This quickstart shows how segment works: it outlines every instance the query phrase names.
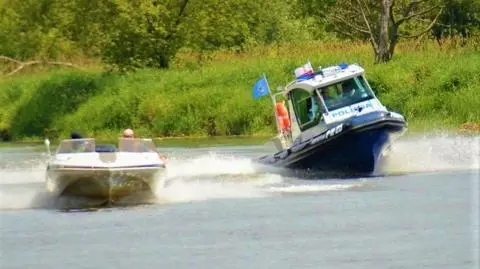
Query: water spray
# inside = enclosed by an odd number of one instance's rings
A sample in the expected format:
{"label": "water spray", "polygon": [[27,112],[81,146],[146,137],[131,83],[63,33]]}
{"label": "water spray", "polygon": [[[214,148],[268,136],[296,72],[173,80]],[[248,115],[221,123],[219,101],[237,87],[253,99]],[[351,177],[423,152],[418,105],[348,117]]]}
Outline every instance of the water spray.
{"label": "water spray", "polygon": [[45,147],[46,145],[48,157],[52,156],[51,155],[50,145],[50,141],[47,137],[44,141]]}

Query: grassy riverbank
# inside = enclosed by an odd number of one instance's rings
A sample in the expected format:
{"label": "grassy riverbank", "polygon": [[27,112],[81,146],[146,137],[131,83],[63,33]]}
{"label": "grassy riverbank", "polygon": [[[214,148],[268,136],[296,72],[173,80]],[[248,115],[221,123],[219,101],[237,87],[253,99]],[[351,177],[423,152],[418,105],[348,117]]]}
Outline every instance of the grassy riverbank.
{"label": "grassy riverbank", "polygon": [[262,73],[266,73],[271,89],[282,86],[293,79],[293,69],[309,60],[315,67],[344,62],[361,64],[367,71],[367,76],[382,102],[388,107],[405,115],[412,131],[439,129],[454,129],[465,123],[480,123],[480,54],[474,45],[456,49],[440,48],[432,43],[416,46],[412,43],[401,43],[392,62],[374,66],[371,48],[368,44],[354,43],[313,44],[260,47],[246,53],[220,52],[210,55],[208,62],[199,65],[197,55],[185,53],[180,56],[172,69],[164,70],[143,70],[129,74],[105,73],[94,71],[57,70],[46,73],[32,73],[18,76],[0,81],[0,136],[17,140],[41,139],[46,136],[53,138],[66,136],[73,130],[78,130],[87,135],[106,139],[117,138],[123,128],[132,127],[142,136],[165,137],[180,136],[270,135],[275,131],[271,100],[266,97],[257,101],[253,100],[251,92],[252,86]]}

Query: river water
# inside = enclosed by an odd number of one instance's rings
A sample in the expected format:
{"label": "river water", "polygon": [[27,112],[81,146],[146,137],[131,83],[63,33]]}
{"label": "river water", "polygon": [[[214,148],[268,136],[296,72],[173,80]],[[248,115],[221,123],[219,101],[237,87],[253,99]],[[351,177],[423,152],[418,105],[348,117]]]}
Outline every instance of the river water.
{"label": "river water", "polygon": [[157,204],[86,211],[63,212],[50,207],[52,200],[44,191],[45,154],[42,146],[9,145],[0,147],[0,268],[137,268],[277,268],[380,268],[479,268],[479,168],[480,136],[425,135],[405,138],[396,143],[382,177],[320,180],[301,178],[288,171],[261,166],[252,162],[252,158],[272,150],[271,144],[249,145],[217,145],[189,147],[160,147],[169,157],[169,165],[156,192],[159,198]]}

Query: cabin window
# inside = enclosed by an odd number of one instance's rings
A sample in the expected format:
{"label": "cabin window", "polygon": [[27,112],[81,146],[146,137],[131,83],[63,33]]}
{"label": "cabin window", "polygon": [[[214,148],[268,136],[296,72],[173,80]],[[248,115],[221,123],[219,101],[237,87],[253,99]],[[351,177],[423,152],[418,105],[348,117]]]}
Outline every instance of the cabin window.
{"label": "cabin window", "polygon": [[319,101],[317,97],[304,90],[300,89],[296,89],[291,91],[290,95],[295,113],[299,126],[302,131],[311,127],[319,123],[321,112],[321,106],[319,105]]}
{"label": "cabin window", "polygon": [[327,107],[329,111],[337,109],[374,98],[374,94],[362,76],[356,77],[327,86],[320,89],[321,94]]}

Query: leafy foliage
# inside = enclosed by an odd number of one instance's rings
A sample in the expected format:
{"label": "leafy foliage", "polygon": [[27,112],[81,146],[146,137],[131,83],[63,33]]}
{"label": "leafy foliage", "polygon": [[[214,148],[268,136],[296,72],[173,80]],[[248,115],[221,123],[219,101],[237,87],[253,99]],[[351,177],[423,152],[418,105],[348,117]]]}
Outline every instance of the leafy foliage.
{"label": "leafy foliage", "polygon": [[412,43],[399,44],[399,53],[396,60],[383,65],[374,65],[370,60],[370,45],[363,43],[336,43],[329,44],[315,44],[256,47],[240,54],[217,53],[211,64],[191,70],[180,67],[172,67],[167,70],[144,69],[131,74],[78,72],[55,72],[48,75],[24,76],[17,77],[0,84],[0,132],[15,139],[48,136],[66,136],[74,129],[88,135],[98,137],[115,137],[126,127],[134,128],[140,136],[200,136],[274,134],[275,128],[271,100],[266,98],[256,101],[252,98],[252,86],[261,74],[265,72],[271,88],[284,85],[293,79],[293,70],[308,59],[315,65],[325,66],[341,62],[358,63],[366,67],[367,77],[380,99],[388,108],[406,115],[410,126],[421,126],[425,123],[438,123],[440,127],[457,126],[466,122],[480,122],[478,85],[480,70],[478,52],[468,46],[461,50],[440,50],[433,43],[415,48]]}
{"label": "leafy foliage", "polygon": [[179,26],[185,13],[189,0],[165,2],[159,1],[116,0],[114,1],[116,15],[113,19],[113,23],[116,27],[109,32],[110,41],[106,46],[104,53],[104,60],[108,63],[112,63],[124,69],[143,67],[166,68],[169,64],[169,60],[173,57],[178,49],[182,46],[183,38],[179,31]]}
{"label": "leafy foliage", "polygon": [[383,3],[392,3],[387,44],[391,47],[384,52],[390,57],[398,40],[406,36],[419,36],[435,17],[437,7],[445,7],[432,32],[437,39],[458,35],[467,37],[479,30],[479,0],[386,0],[376,1],[356,0],[352,1],[340,0],[281,0],[261,1],[239,0],[31,0],[0,1],[0,54],[20,60],[41,59],[55,60],[76,59],[83,57],[92,57],[101,59],[112,67],[124,70],[143,68],[168,68],[180,52],[188,50],[199,52],[205,55],[220,49],[226,49],[240,52],[258,45],[300,43],[337,38],[347,38],[373,41],[380,48],[381,18]]}
{"label": "leafy foliage", "polygon": [[[418,36],[430,30],[438,18],[441,11],[439,0],[425,0],[421,1],[413,0],[390,0],[372,1],[358,0],[354,1],[344,0],[337,1],[329,15],[330,28],[341,35],[353,39],[358,38],[370,41],[375,53],[375,60],[377,63],[390,61],[393,55],[396,46],[401,37],[407,37]],[[438,14],[430,19],[431,14]],[[421,30],[420,34],[413,34],[420,31]]]}
{"label": "leafy foliage", "polygon": [[475,32],[480,30],[480,1],[476,0],[445,0],[445,6],[444,11],[440,16],[438,22],[432,29],[432,35],[439,41],[447,37],[461,36],[464,40],[474,34]]}
{"label": "leafy foliage", "polygon": [[75,46],[65,35],[65,28],[72,23],[70,10],[72,2],[61,0],[56,1],[52,0],[24,0],[20,1],[6,1],[0,8],[0,54],[15,57],[21,59],[26,59],[34,57],[47,58],[55,58],[61,55],[68,54],[75,50]]}

